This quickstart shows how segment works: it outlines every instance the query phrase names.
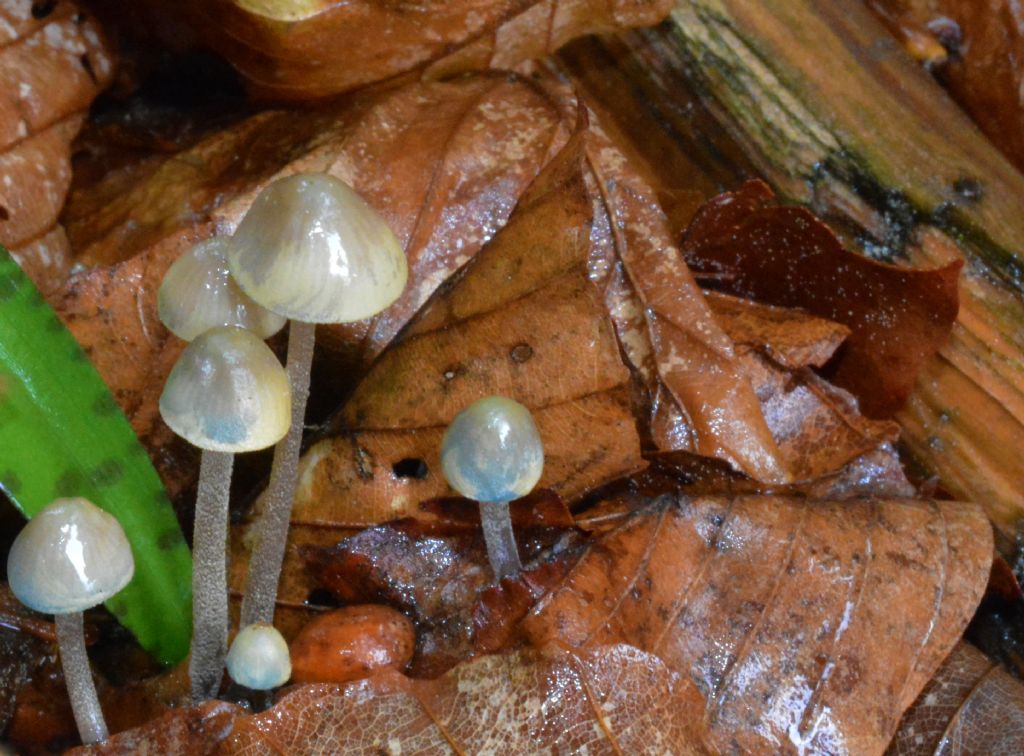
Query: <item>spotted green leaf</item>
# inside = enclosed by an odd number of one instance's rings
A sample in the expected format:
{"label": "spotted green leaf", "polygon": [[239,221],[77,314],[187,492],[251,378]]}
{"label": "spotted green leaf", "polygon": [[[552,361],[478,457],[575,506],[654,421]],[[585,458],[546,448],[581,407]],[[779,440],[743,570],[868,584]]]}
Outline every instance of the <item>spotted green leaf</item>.
{"label": "spotted green leaf", "polygon": [[108,608],[135,634],[141,645],[163,663],[176,663],[188,654],[191,629],[191,557],[167,495],[140,442],[81,348],[7,252],[0,246],[0,487],[28,518],[58,497],[84,496],[119,519],[132,545],[136,566],[135,577],[123,591],[106,603]]}

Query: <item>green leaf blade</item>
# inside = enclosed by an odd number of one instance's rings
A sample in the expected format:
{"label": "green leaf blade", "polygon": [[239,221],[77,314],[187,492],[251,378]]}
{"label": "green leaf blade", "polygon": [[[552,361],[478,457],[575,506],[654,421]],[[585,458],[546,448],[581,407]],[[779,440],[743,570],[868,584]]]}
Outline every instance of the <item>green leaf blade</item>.
{"label": "green leaf blade", "polygon": [[136,564],[134,580],[106,605],[136,636],[140,644],[166,665],[180,661],[188,654],[191,632],[191,557],[169,499],[141,444],[86,355],[8,253],[0,246],[0,486],[23,513],[30,517],[57,498],[82,495],[119,519],[132,546]]}

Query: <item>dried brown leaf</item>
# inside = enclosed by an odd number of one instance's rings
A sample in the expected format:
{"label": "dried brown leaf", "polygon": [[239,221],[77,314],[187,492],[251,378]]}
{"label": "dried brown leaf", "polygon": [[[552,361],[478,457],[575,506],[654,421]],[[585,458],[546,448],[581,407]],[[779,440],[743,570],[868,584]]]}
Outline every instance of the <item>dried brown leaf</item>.
{"label": "dried brown leaf", "polygon": [[627,518],[586,553],[559,588],[537,604],[523,625],[526,633],[539,646],[556,640],[582,650],[625,641],[657,656],[682,677],[688,704],[674,716],[700,725],[710,747],[723,751],[754,752],[880,752],[888,744],[902,716],[959,638],[984,590],[991,556],[991,528],[978,507],[944,502],[892,501],[828,503],[776,497],[674,499]]}
{"label": "dried brown leaf", "polygon": [[906,270],[867,259],[844,249],[833,232],[805,208],[773,206],[774,193],[762,182],[750,182],[737,192],[724,194],[705,205],[684,235],[683,249],[693,269],[715,274],[726,291],[777,306],[803,308],[814,314],[847,325],[852,332],[833,370],[828,371],[833,382],[854,394],[867,417],[889,417],[907,401],[921,369],[947,339],[958,311],[958,282],[961,263],[930,271]]}
{"label": "dried brown leaf", "polygon": [[1024,685],[971,645],[960,642],[905,715],[887,753],[897,755],[1007,754],[1024,752]]}
{"label": "dried brown leaf", "polygon": [[[312,588],[295,551],[302,545],[324,545],[323,528],[360,527],[419,513],[419,501],[451,494],[440,468],[441,435],[453,416],[478,398],[494,394],[509,396],[532,408],[545,448],[545,469],[539,484],[571,501],[597,485],[644,466],[629,400],[629,372],[622,361],[613,325],[587,275],[591,204],[583,180],[579,136],[544,172],[523,197],[509,222],[474,259],[411,323],[401,339],[380,357],[343,408],[334,436],[315,444],[303,458],[278,604],[297,617],[283,622],[287,634],[304,613],[300,607]],[[402,476],[402,460],[417,461],[418,476]],[[241,584],[244,557],[235,555],[236,586]]]}
{"label": "dried brown leaf", "polygon": [[66,277],[71,262],[67,240],[57,221],[71,178],[70,160],[71,142],[79,130],[89,105],[111,80],[115,63],[97,25],[72,2],[54,2],[46,13],[39,14],[32,0],[13,0],[0,7],[0,244],[10,249],[18,261],[45,293],[52,292]]}
{"label": "dried brown leaf", "polygon": [[545,56],[575,37],[659,22],[671,8],[670,0],[419,0],[415,2],[316,0],[253,2],[249,0],[224,0],[214,3],[192,0],[184,5],[184,15],[201,36],[240,71],[258,96],[302,101],[340,93],[429,66],[435,75],[489,68],[509,68],[525,60]]}

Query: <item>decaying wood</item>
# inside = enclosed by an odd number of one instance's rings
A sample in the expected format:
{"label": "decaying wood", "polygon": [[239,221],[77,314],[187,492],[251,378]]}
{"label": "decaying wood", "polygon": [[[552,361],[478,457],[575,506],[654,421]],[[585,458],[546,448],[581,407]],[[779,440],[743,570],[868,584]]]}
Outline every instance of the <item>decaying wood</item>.
{"label": "decaying wood", "polygon": [[[923,374],[907,408],[899,415],[907,447],[958,497],[983,503],[1008,544],[1024,511],[1024,395],[1024,281],[1022,261],[1015,254],[1024,235],[1024,179],[861,5],[831,0],[773,0],[755,4],[742,0],[681,0],[668,23],[655,31],[629,33],[603,51],[655,110],[671,114],[658,122],[670,130],[686,118],[673,114],[678,82],[690,81],[758,171],[763,173],[786,197],[806,203],[831,222],[850,231],[868,252],[908,265],[933,268],[960,259],[966,260],[960,315],[950,342]],[[711,175],[726,175],[736,167],[710,157]],[[600,76],[584,74],[585,90],[601,89]],[[661,155],[648,153],[644,162],[655,170]],[[697,144],[721,143],[703,132]],[[643,155],[646,140],[638,139],[632,148]],[[648,140],[664,148],[673,140]]]}

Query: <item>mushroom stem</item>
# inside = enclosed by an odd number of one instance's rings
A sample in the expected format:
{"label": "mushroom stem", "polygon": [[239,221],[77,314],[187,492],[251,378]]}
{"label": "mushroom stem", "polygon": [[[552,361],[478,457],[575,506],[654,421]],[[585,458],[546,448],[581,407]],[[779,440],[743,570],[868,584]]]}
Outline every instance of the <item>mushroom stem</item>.
{"label": "mushroom stem", "polygon": [[229,631],[226,542],[231,479],[234,453],[203,450],[201,458],[200,475],[196,505],[193,541],[193,631],[189,670],[193,702],[198,703],[217,696],[222,679]]}
{"label": "mushroom stem", "polygon": [[480,502],[480,512],[484,538],[489,559],[497,582],[518,572],[522,569],[513,532],[508,502]]}
{"label": "mushroom stem", "polygon": [[289,342],[286,368],[291,386],[292,400],[292,422],[287,434],[275,447],[269,483],[265,495],[263,510],[256,527],[255,541],[250,559],[246,588],[242,602],[240,626],[261,623],[272,624],[279,579],[286,545],[290,518],[298,476],[298,466],[310,380],[310,375],[315,339],[315,324],[292,320],[289,329]]}
{"label": "mushroom stem", "polygon": [[75,720],[83,744],[99,743],[107,739],[108,731],[98,699],[85,645],[82,611],[54,616],[62,666]]}

